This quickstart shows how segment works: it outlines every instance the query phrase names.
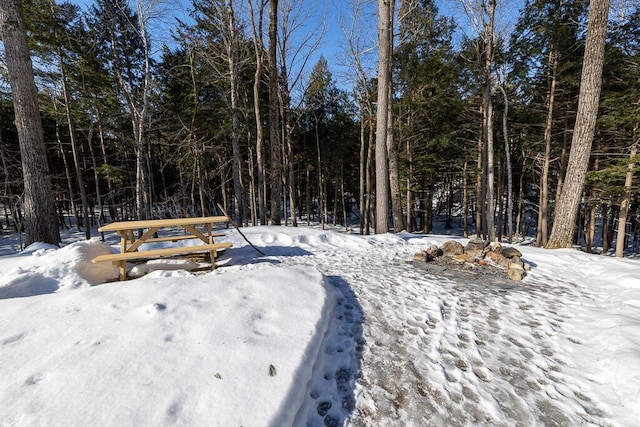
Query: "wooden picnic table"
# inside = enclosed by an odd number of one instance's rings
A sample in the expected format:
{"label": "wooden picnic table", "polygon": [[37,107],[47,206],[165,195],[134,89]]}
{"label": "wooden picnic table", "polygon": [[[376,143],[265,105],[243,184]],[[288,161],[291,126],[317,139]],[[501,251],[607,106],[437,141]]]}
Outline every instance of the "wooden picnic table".
{"label": "wooden picnic table", "polygon": [[[230,242],[214,243],[214,237],[225,236],[213,228],[215,224],[228,223],[230,219],[226,216],[212,216],[208,217],[179,218],[114,222],[98,228],[98,232],[116,232],[121,236],[120,253],[113,254],[99,255],[92,260],[93,263],[110,261],[119,267],[120,273],[120,280],[126,280],[126,260],[141,258],[153,258],[180,254],[206,251],[210,252],[212,268],[215,268],[215,260],[218,250],[233,246]],[[186,239],[200,239],[204,244],[191,246],[183,246],[146,250],[140,250],[140,246],[145,243],[162,242],[175,242]],[[177,229],[183,229],[184,234],[157,236],[158,231],[165,229]],[[136,238],[134,231],[141,230],[142,234]],[[196,226],[204,226],[204,231],[197,230]]]}

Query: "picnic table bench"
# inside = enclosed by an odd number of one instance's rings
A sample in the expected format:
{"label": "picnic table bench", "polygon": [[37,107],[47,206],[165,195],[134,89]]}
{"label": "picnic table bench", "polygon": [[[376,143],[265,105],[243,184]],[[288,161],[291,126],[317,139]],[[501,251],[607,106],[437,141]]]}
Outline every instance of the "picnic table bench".
{"label": "picnic table bench", "polygon": [[[114,222],[99,228],[98,232],[116,232],[121,236],[120,253],[100,255],[92,259],[92,263],[105,262],[111,262],[119,268],[119,280],[127,280],[126,261],[143,258],[155,258],[197,252],[209,252],[212,268],[215,268],[215,260],[218,250],[231,247],[233,243],[227,242],[214,242],[214,237],[221,237],[226,235],[213,228],[214,224],[228,223],[230,219],[226,216],[213,216],[209,217],[180,218]],[[165,242],[176,242],[187,239],[200,239],[204,244],[189,246],[180,246],[157,249],[140,250],[143,243]],[[166,236],[157,236],[157,232],[162,229],[174,229],[181,228],[186,234]],[[134,234],[134,230],[142,230],[140,237],[136,238]],[[197,230],[196,226],[204,226],[204,231]]]}

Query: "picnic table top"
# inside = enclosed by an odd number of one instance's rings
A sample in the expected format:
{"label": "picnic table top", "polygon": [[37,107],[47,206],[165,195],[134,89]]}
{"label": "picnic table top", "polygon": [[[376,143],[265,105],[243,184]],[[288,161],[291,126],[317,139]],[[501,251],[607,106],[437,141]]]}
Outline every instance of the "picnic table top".
{"label": "picnic table top", "polygon": [[166,219],[145,220],[129,221],[125,221],[113,222],[103,226],[98,229],[99,232],[112,231],[118,231],[131,230],[156,227],[159,228],[177,226],[204,224],[222,223],[230,221],[227,216],[211,216],[209,217],[174,218]]}

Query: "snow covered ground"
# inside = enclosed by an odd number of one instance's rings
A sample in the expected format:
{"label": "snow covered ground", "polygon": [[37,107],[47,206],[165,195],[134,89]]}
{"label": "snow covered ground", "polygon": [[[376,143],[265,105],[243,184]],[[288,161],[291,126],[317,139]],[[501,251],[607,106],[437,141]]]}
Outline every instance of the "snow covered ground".
{"label": "snow covered ground", "polygon": [[521,284],[485,275],[444,271],[412,263],[412,255],[432,243],[440,244],[452,236],[411,234],[363,236],[305,227],[250,227],[242,231],[266,256],[259,255],[232,229],[226,235],[234,247],[223,252],[216,271],[190,273],[183,269],[194,262],[157,262],[136,269],[150,273],[141,278],[98,285],[118,276],[114,267],[90,264],[94,256],[114,250],[114,235],[105,243],[68,236],[62,249],[38,244],[16,254],[14,239],[4,236],[0,245],[0,426],[136,425],[295,426],[568,425],[635,426],[640,418],[640,266],[636,260],[590,255],[572,250],[551,251],[525,246],[517,247],[534,267]]}

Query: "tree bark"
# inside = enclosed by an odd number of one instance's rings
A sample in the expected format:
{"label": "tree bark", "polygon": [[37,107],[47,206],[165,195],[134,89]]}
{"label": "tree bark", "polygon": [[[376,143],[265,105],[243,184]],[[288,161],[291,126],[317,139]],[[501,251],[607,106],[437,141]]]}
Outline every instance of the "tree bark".
{"label": "tree bark", "polygon": [[239,85],[238,54],[239,44],[238,37],[236,30],[235,14],[232,0],[227,3],[228,33],[226,43],[227,55],[230,77],[230,88],[231,114],[232,126],[231,130],[232,150],[232,169],[235,199],[235,222],[240,228],[243,225],[245,216],[245,207],[244,188],[241,171],[242,157],[239,140],[240,138],[240,119],[238,87]]}
{"label": "tree bark", "polygon": [[379,56],[378,65],[378,82],[376,128],[375,160],[376,166],[376,224],[375,231],[377,235],[389,232],[388,222],[389,218],[389,168],[387,142],[388,123],[390,104],[391,64],[392,50],[392,18],[394,7],[394,0],[378,0],[378,14],[379,18],[378,29]]}
{"label": "tree bark", "polygon": [[586,45],[584,55],[578,109],[565,181],[560,200],[550,239],[546,247],[550,249],[555,248],[570,247],[573,239],[580,200],[582,193],[592,145],[598,111],[600,94],[602,83],[602,71],[603,67],[609,5],[609,0],[591,0],[590,4]]}
{"label": "tree bark", "polygon": [[24,220],[26,236],[25,242],[27,246],[38,241],[57,245],[61,242],[53,198],[51,178],[47,161],[42,125],[38,103],[38,95],[34,77],[21,1],[17,0],[0,0],[0,36],[4,44],[6,64],[9,76],[9,81],[12,91],[16,125],[20,147],[24,185]]}
{"label": "tree bark", "polygon": [[484,114],[484,145],[486,164],[486,190],[485,201],[486,207],[485,218],[487,238],[492,241],[496,241],[495,220],[495,203],[494,196],[495,190],[494,177],[495,173],[494,160],[493,116],[492,89],[492,80],[494,40],[495,24],[494,24],[496,5],[496,0],[489,0],[487,13],[489,20],[485,25],[485,44],[485,75]]}
{"label": "tree bark", "polygon": [[318,204],[319,220],[321,223],[321,227],[323,230],[325,229],[326,217],[325,213],[327,209],[325,202],[324,204],[325,199],[324,192],[324,180],[322,168],[321,150],[319,132],[319,121],[317,115],[315,118],[315,135],[317,155],[318,181]]}
{"label": "tree bark", "polygon": [[[566,173],[567,161],[567,155],[569,143],[569,136],[573,130],[569,128],[569,117],[566,115],[563,133],[563,144],[560,157],[558,173],[557,174],[558,177],[555,195],[555,200],[559,200],[562,190],[564,182],[563,181]],[[558,204],[556,203],[554,207],[553,218],[557,218],[557,210]]]}
{"label": "tree bark", "polygon": [[374,154],[374,122],[371,103],[369,104],[370,108],[368,124],[369,122],[368,143],[366,165],[366,190],[367,188],[365,211],[365,235],[369,235],[372,222],[372,203],[374,196],[373,174]]}
{"label": "tree bark", "polygon": [[618,218],[618,227],[616,245],[616,257],[623,257],[624,255],[627,218],[630,206],[633,177],[636,164],[635,159],[638,149],[638,142],[636,136],[638,124],[634,130],[633,141],[630,152],[630,161],[626,175],[625,180],[624,192],[620,207],[620,210]]}
{"label": "tree bark", "polygon": [[281,225],[281,212],[280,208],[281,192],[281,152],[278,87],[277,45],[278,5],[278,0],[270,0],[269,22],[269,48],[268,52],[269,60],[269,118],[270,134],[271,172],[270,186],[271,192],[271,205],[270,210],[271,216],[270,220],[272,225]]}
{"label": "tree bark", "polygon": [[367,191],[365,184],[366,170],[366,161],[365,163],[367,149],[366,142],[366,128],[364,106],[364,102],[362,102],[360,106],[360,139],[359,162],[359,216],[360,234],[364,236],[365,218],[366,213],[365,208],[365,195]]}
{"label": "tree bark", "polygon": [[468,236],[468,182],[468,177],[467,172],[468,166],[468,162],[469,161],[465,160],[463,165],[462,178],[462,219],[463,237],[467,238]]}
{"label": "tree bark", "polygon": [[544,132],[544,139],[545,149],[540,184],[539,210],[536,240],[538,246],[545,246],[548,239],[548,213],[549,191],[549,174],[551,158],[552,128],[553,130],[553,113],[554,109],[558,62],[557,57],[557,50],[552,46],[548,59],[548,75],[549,87],[547,95],[547,114]]}
{"label": "tree bark", "polygon": [[507,180],[507,225],[508,243],[512,243],[513,235],[513,177],[511,161],[510,142],[508,132],[508,118],[509,102],[505,88],[501,84],[500,88],[503,95],[505,105],[503,113],[503,135],[505,147],[505,157]]}
{"label": "tree bark", "polygon": [[484,222],[485,181],[484,159],[483,136],[479,135],[477,143],[476,174],[476,210],[474,218],[475,222],[476,236],[479,237],[483,236],[486,232]]}
{"label": "tree bark", "polygon": [[138,32],[143,46],[144,66],[144,76],[141,91],[142,101],[137,108],[135,101],[131,98],[132,119],[134,130],[136,153],[136,185],[137,217],[140,219],[146,219],[150,217],[151,213],[151,194],[147,187],[149,174],[147,168],[145,168],[148,158],[145,139],[145,129],[149,107],[149,98],[151,90],[151,55],[148,36],[146,27],[149,17],[145,11],[145,6],[142,0],[137,0],[137,15],[139,28]]}
{"label": "tree bark", "polygon": [[393,29],[394,1],[390,1],[390,21],[389,26],[390,30],[388,35],[389,39],[388,43],[389,49],[388,56],[389,76],[389,80],[387,88],[388,92],[387,99],[388,105],[387,112],[388,116],[387,121],[386,141],[387,149],[391,201],[394,232],[400,232],[406,230],[406,225],[402,207],[402,197],[400,187],[400,177],[398,161],[397,144],[394,136],[393,125],[393,111],[392,107],[393,79],[392,75],[393,55]]}
{"label": "tree bark", "polygon": [[260,5],[258,12],[258,22],[256,27],[255,14],[253,7],[253,1],[249,1],[253,34],[253,40],[256,59],[256,69],[254,75],[253,88],[254,108],[254,112],[256,124],[256,158],[257,178],[258,208],[260,224],[263,225],[267,224],[266,203],[265,164],[263,156],[263,139],[263,128],[260,105],[260,84],[262,75],[264,54],[262,33],[263,13],[266,4],[266,0],[258,0]]}
{"label": "tree bark", "polygon": [[407,229],[410,233],[414,230],[413,223],[413,207],[412,209],[413,201],[413,189],[414,169],[412,151],[413,150],[409,138],[407,138],[406,147],[407,164],[406,193],[406,223]]}

